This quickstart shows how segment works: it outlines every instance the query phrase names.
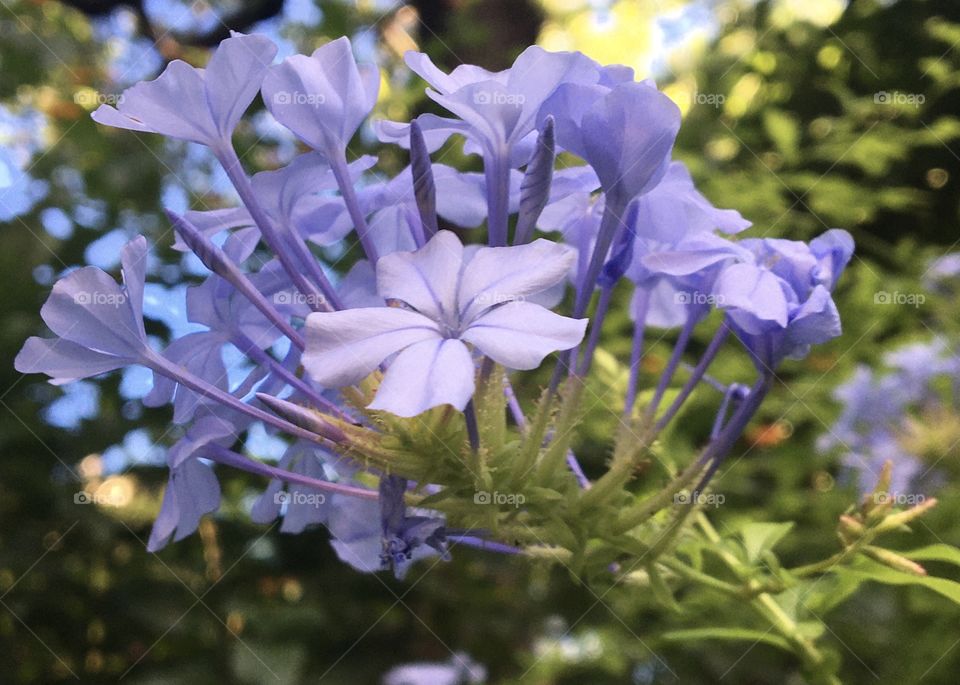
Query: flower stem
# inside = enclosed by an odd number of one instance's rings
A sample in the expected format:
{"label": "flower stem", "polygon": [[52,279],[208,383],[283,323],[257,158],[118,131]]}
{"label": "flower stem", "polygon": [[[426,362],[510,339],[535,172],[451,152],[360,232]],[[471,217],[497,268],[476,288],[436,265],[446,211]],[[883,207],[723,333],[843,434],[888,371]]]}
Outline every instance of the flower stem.
{"label": "flower stem", "polygon": [[214,152],[230,180],[261,233],[263,239],[276,256],[294,284],[307,299],[308,305],[315,311],[321,311],[326,299],[316,286],[306,279],[297,263],[300,259],[295,260],[278,234],[272,222],[260,204],[253,190],[252,186],[232,145],[226,145]]}
{"label": "flower stem", "polygon": [[335,177],[341,194],[361,244],[368,259],[372,265],[376,265],[379,257],[378,252],[364,214],[360,206],[349,170],[344,151],[340,151],[337,156],[330,159],[331,167]]}
{"label": "flower stem", "polygon": [[716,356],[729,334],[730,328],[723,322],[687,381],[671,405],[655,425],[653,435],[659,434],[676,414],[697,385]]}
{"label": "flower stem", "polygon": [[219,463],[255,474],[292,483],[296,483],[333,493],[365,499],[375,500],[379,498],[379,493],[374,490],[316,479],[262,463],[232,451],[215,443],[210,443],[204,448],[203,456]]}

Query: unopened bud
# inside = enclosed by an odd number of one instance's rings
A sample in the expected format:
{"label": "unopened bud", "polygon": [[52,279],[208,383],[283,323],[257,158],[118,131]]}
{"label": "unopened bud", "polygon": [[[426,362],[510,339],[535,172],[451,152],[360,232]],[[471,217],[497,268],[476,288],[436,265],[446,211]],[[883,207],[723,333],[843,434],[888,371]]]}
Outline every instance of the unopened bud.
{"label": "unopened bud", "polygon": [[904,511],[888,515],[875,529],[879,532],[887,532],[899,529],[902,526],[904,526],[923,515],[939,503],[936,498],[929,498],[924,500],[918,504]]}
{"label": "unopened bud", "polygon": [[917,576],[926,576],[927,572],[921,565],[896,553],[886,549],[869,546],[867,546],[862,549],[866,555],[878,562],[895,570]]}
{"label": "unopened bud", "polygon": [[865,533],[866,529],[862,523],[854,517],[844,514],[839,517],[838,532],[846,539],[854,540],[861,537]]}

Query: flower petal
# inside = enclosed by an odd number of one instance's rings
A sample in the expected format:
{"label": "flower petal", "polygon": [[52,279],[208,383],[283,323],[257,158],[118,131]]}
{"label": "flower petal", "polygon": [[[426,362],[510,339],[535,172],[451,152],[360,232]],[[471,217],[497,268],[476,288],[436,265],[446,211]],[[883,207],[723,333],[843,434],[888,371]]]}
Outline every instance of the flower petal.
{"label": "flower petal", "polygon": [[306,349],[302,358],[303,365],[312,378],[323,387],[340,387],[357,382],[367,376],[385,359],[396,352],[415,343],[440,337],[440,333],[435,323],[421,314],[401,309],[385,307],[373,307],[343,311],[311,313],[306,320]]}
{"label": "flower petal", "polygon": [[222,41],[213,54],[204,73],[208,104],[220,134],[228,135],[233,131],[259,90],[263,79],[277,52],[277,48],[272,41],[262,35],[244,35],[235,32],[231,38]]}
{"label": "flower petal", "polygon": [[55,384],[93,376],[120,368],[128,364],[130,360],[98,352],[61,338],[48,338],[32,337],[27,340],[14,361],[15,369],[22,373],[43,373],[51,377]]}
{"label": "flower petal", "polygon": [[139,83],[125,91],[116,109],[106,104],[102,105],[90,116],[100,124],[138,131],[151,132],[208,145],[218,142],[219,136],[208,105],[203,72],[180,60],[173,60],[156,80]]}
{"label": "flower petal", "polygon": [[532,369],[538,367],[545,356],[552,352],[570,349],[582,341],[588,319],[574,319],[558,315],[538,305],[525,302],[512,302],[485,313],[475,320],[461,336],[462,340],[472,343],[482,352],[497,362],[511,369]]}
{"label": "flower petal", "polygon": [[459,292],[459,305],[461,320],[466,324],[486,309],[503,303],[522,299],[547,289],[565,278],[575,258],[574,252],[566,246],[544,239],[539,239],[529,244],[509,247],[486,247],[479,249],[464,269]]}
{"label": "flower petal", "polygon": [[319,48],[311,56],[295,55],[270,68],[262,84],[264,102],[275,118],[304,142],[329,157],[342,151],[371,109],[376,92],[367,92],[373,85],[367,75],[361,73],[353,56],[350,41],[345,37],[330,42]]}
{"label": "flower petal", "polygon": [[96,267],[85,267],[70,273],[55,284],[48,299],[41,309],[41,316],[53,332],[63,338],[93,350],[135,359],[146,344],[141,335],[142,323],[135,320],[126,294],[110,276]]}
{"label": "flower petal", "polygon": [[463,247],[456,235],[449,231],[440,231],[421,249],[411,252],[397,252],[383,257],[376,265],[378,292],[385,299],[401,300],[426,316],[437,321],[446,321],[455,326],[457,310],[457,283],[463,259]]}
{"label": "flower petal", "polygon": [[389,366],[375,398],[368,408],[386,411],[402,417],[415,416],[433,407],[449,404],[462,411],[474,393],[474,366],[469,350],[461,341],[454,339],[421,341],[403,350]]}

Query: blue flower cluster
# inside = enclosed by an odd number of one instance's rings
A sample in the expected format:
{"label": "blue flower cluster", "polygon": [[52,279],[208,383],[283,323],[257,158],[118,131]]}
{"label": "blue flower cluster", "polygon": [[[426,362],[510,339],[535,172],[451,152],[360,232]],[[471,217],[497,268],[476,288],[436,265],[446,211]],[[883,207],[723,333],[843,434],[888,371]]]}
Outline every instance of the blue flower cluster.
{"label": "blue flower cluster", "polygon": [[[283,517],[283,531],[295,533],[314,523],[327,526],[340,557],[363,571],[389,567],[401,574],[411,560],[429,554],[446,555],[451,542],[498,551],[517,551],[481,530],[451,530],[437,513],[408,507],[411,491],[443,494],[444,483],[406,472],[402,440],[390,441],[390,428],[433,412],[423,431],[462,421],[469,450],[484,450],[477,397],[496,369],[503,372],[504,406],[519,433],[532,423],[512,389],[511,373],[538,368],[550,354],[558,353],[548,399],[567,381],[587,376],[616,288],[629,288],[636,330],[624,416],[633,421],[646,329],[680,328],[673,354],[643,413],[651,439],[678,413],[731,333],[758,369],[754,384],[726,386],[712,439],[701,462],[707,480],[764,398],[778,364],[840,334],[840,321],[831,293],[854,250],[849,234],[835,228],[810,243],[776,239],[731,239],[750,225],[735,211],[715,208],[697,191],[685,166],[671,157],[681,112],[651,81],[636,81],[629,67],[600,65],[580,53],[552,53],[532,46],[502,73],[464,65],[444,74],[424,54],[408,53],[406,63],[431,86],[426,92],[450,116],[422,115],[410,122],[377,121],[379,139],[409,149],[410,167],[386,182],[370,174],[374,158],[349,159],[348,145],[378,102],[379,69],[357,63],[345,37],[273,65],[277,47],[264,37],[235,34],[220,45],[204,70],[174,60],[156,80],[129,88],[115,108],[104,104],[92,116],[102,124],[206,145],[221,164],[242,202],[239,207],[168,215],[178,237],[174,248],[195,253],[210,274],[187,292],[187,317],[201,328],[154,350],[145,333],[142,310],[149,247],[142,236],[122,248],[122,285],[96,267],[77,269],[57,281],[41,313],[54,338],[29,338],[16,361],[17,369],[65,383],[137,364],[155,376],[148,405],[173,404],[173,421],[184,426],[183,436],[168,452],[169,482],[148,547],[154,551],[195,531],[200,517],[219,508],[220,492],[213,463],[237,467],[271,479],[252,513],[258,522]],[[284,168],[248,176],[232,144],[233,132],[258,93],[273,118],[309,148]],[[719,309],[717,333],[668,408],[660,407],[696,328]],[[252,425],[288,440],[287,452],[275,467],[234,450]],[[463,173],[430,158],[452,138],[461,138],[466,153],[482,157],[483,173]],[[362,248],[363,257],[344,275],[318,257],[318,247]],[[223,351],[229,348],[249,359],[251,371],[239,385],[228,385]],[[585,490],[590,487],[572,452],[562,454]]]}
{"label": "blue flower cluster", "polygon": [[[868,489],[886,461],[892,463],[890,492],[900,495],[917,495],[917,489],[935,485],[938,478],[935,464],[923,460],[924,445],[935,444],[937,425],[950,427],[953,423],[942,420],[952,412],[947,395],[960,396],[960,359],[943,338],[937,336],[931,340],[904,345],[889,352],[883,358],[884,372],[859,365],[852,377],[834,390],[834,396],[843,406],[840,417],[818,441],[818,448],[824,452],[840,452],[847,470],[860,477],[857,481],[863,491]],[[936,451],[940,456],[956,447],[956,436],[949,435]]]}

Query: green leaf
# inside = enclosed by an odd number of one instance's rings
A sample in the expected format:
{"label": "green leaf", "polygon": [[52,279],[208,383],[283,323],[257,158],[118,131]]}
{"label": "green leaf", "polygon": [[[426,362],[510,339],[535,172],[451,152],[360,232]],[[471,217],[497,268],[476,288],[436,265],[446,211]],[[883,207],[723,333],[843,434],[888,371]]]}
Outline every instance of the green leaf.
{"label": "green leaf", "polygon": [[940,561],[949,563],[960,566],[960,549],[947,544],[934,544],[925,547],[910,551],[898,551],[897,553],[912,560],[919,561]]}
{"label": "green leaf", "polygon": [[787,161],[793,161],[797,159],[799,150],[800,132],[799,124],[795,115],[781,110],[769,109],[763,113],[763,122],[765,130],[780,152]]}
{"label": "green leaf", "polygon": [[956,604],[960,605],[960,583],[944,578],[925,576],[919,576],[894,570],[871,560],[860,558],[848,567],[837,567],[832,571],[842,577],[846,576],[893,585],[919,585],[938,593],[949,599]]}
{"label": "green leaf", "polygon": [[772,550],[775,546],[792,528],[794,524],[790,522],[784,523],[747,523],[741,527],[741,536],[749,563],[756,563],[764,552]]}
{"label": "green leaf", "polygon": [[734,627],[713,627],[707,628],[680,630],[666,632],[663,637],[666,641],[683,642],[703,640],[744,641],[758,643],[760,642],[780,648],[788,652],[792,651],[791,645],[783,638],[771,632]]}

